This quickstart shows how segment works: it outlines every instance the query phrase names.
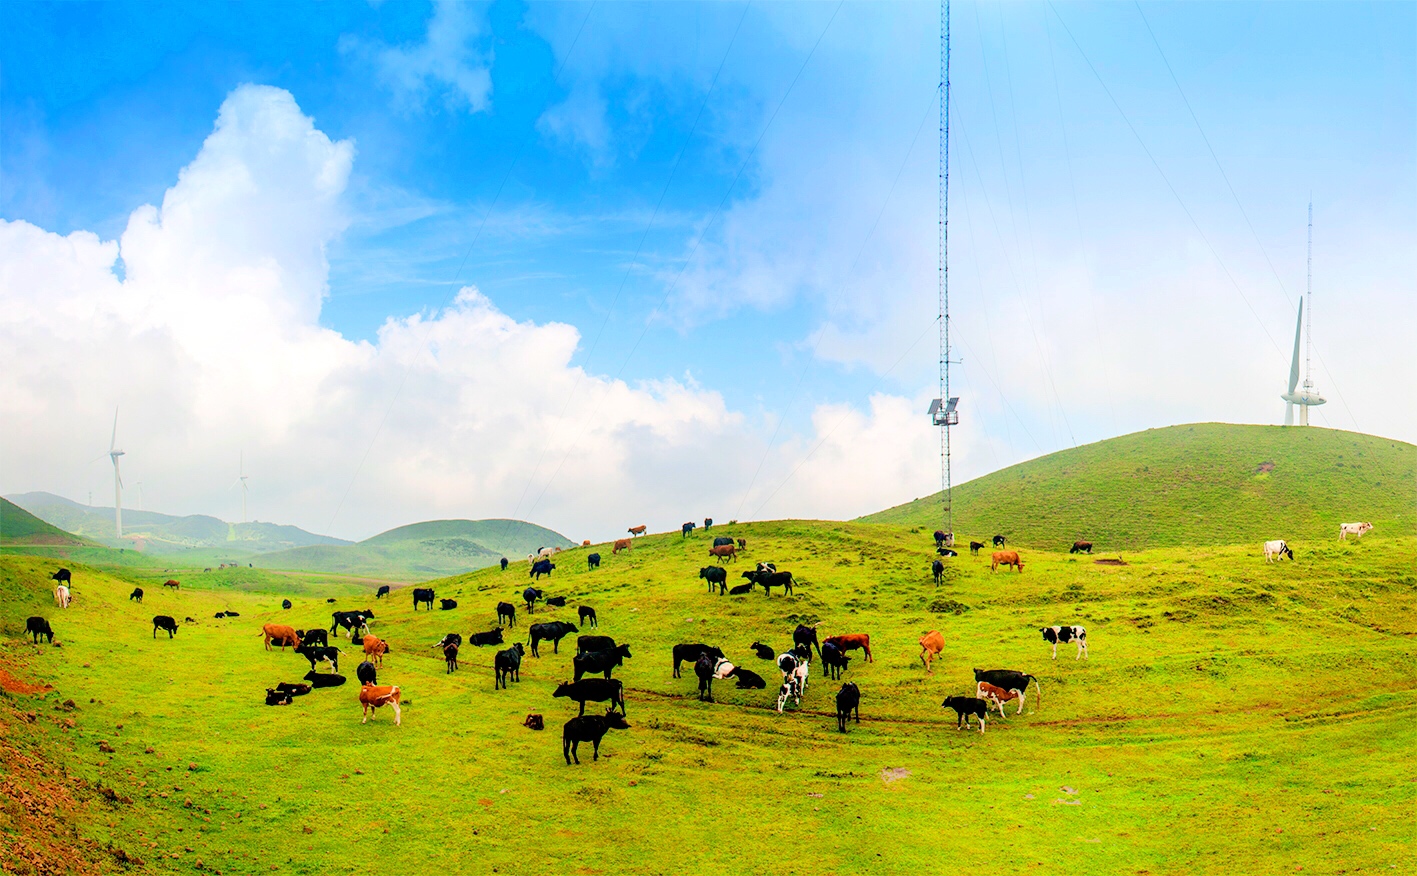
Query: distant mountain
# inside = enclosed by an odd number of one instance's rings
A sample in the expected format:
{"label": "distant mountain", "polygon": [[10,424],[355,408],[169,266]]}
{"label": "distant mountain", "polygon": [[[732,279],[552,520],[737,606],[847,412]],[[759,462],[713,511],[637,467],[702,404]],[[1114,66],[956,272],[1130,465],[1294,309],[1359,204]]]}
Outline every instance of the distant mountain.
{"label": "distant mountain", "polygon": [[79,546],[89,544],[83,539],[75,536],[43,520],[8,500],[0,498],[0,545],[72,545]]}
{"label": "distant mountain", "polygon": [[485,520],[438,520],[407,525],[390,530],[353,545],[303,547],[262,555],[252,560],[257,567],[323,572],[401,580],[421,580],[467,572],[495,564],[504,556],[515,558],[523,557],[541,547],[571,547],[573,542],[558,533],[528,522],[505,519]]}
{"label": "distant mountain", "polygon": [[231,523],[206,515],[177,516],[124,508],[124,538],[114,538],[114,511],[113,507],[87,506],[44,491],[7,496],[13,503],[49,524],[109,546],[133,548],[149,553],[168,554],[197,549],[214,548],[241,554],[258,554],[314,545],[351,545],[349,541],[311,533],[294,526],[259,522]]}

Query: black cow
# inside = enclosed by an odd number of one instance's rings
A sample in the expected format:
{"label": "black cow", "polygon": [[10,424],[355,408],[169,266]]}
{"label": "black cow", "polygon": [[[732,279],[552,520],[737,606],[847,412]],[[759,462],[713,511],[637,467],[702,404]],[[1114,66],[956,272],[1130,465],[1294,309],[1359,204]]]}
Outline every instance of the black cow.
{"label": "black cow", "polygon": [[361,685],[366,684],[377,684],[377,670],[373,663],[366,660],[360,663],[356,669],[356,676]]}
{"label": "black cow", "polygon": [[552,696],[558,698],[568,698],[580,704],[580,715],[584,715],[585,706],[588,701],[609,702],[611,710],[618,707],[621,715],[626,715],[622,681],[615,679],[604,679],[588,678],[559,684]]}
{"label": "black cow", "polygon": [[714,702],[711,686],[719,658],[714,657],[707,653],[701,653],[695,664],[695,673],[698,679],[698,692],[700,701]]}
{"label": "black cow", "polygon": [[323,629],[314,629],[306,631],[297,629],[297,635],[301,638],[302,644],[328,646],[327,632]]}
{"label": "black cow", "polygon": [[130,594],[129,601],[135,601],[141,604],[143,600],[144,591],[140,588],[135,588]]}
{"label": "black cow", "polygon": [[821,651],[821,659],[830,677],[834,680],[839,679],[848,668],[850,657],[834,643],[829,642]]}
{"label": "black cow", "polygon": [[54,634],[48,620],[42,617],[33,616],[26,619],[26,633],[32,635],[33,639],[33,644],[38,644],[39,636],[45,636],[52,645]]}
{"label": "black cow", "polygon": [[503,572],[508,568],[509,562],[508,558],[502,557],[500,560],[500,567]]}
{"label": "black cow", "polygon": [[588,625],[593,628],[598,627],[598,620],[596,610],[591,607],[582,605],[578,607],[578,614],[579,622],[583,625]]}
{"label": "black cow", "polygon": [[390,585],[381,585],[376,592],[376,600],[384,597],[390,594]]}
{"label": "black cow", "polygon": [[236,617],[240,616],[239,613],[232,611],[228,610],[224,612],[224,617]]}
{"label": "black cow", "polygon": [[721,536],[719,537],[714,537],[712,545],[714,547],[733,545],[735,542],[732,537]]}
{"label": "black cow", "polygon": [[534,612],[534,605],[536,601],[544,597],[544,591],[536,588],[529,587],[524,590],[522,595],[528,611],[530,613]]}
{"label": "black cow", "polygon": [[523,656],[525,652],[521,643],[514,643],[510,648],[497,652],[494,656],[494,689],[507,689],[508,679],[519,682],[519,671]]}
{"label": "black cow", "polygon": [[616,643],[612,637],[599,635],[583,635],[578,637],[577,646],[577,653],[581,654],[592,651],[608,651],[616,648]]}
{"label": "black cow", "polygon": [[860,697],[860,690],[854,682],[846,682],[836,696],[836,706],[839,731],[845,734],[847,721],[854,710],[856,723],[860,723],[859,709]]}
{"label": "black cow", "polygon": [[545,605],[552,607],[565,607],[567,602],[567,598],[563,596],[558,596],[545,599]]}
{"label": "black cow", "polygon": [[766,683],[763,677],[754,672],[741,667],[736,667],[729,675],[735,679],[735,687],[738,689],[765,689]]}
{"label": "black cow", "polygon": [[153,638],[155,638],[156,633],[159,629],[167,631],[171,640],[178,628],[178,625],[174,618],[170,616],[160,615],[153,618]]}
{"label": "black cow", "polygon": [[938,547],[944,545],[947,539],[947,534],[940,530],[936,530],[933,534],[934,540],[937,546]]}
{"label": "black cow", "polygon": [[305,657],[310,664],[311,670],[315,669],[317,663],[326,660],[332,662],[335,673],[339,672],[338,660],[341,653],[337,647],[319,646],[302,641],[301,645],[293,651]]}
{"label": "black cow", "polygon": [[942,582],[943,574],[945,567],[942,561],[936,560],[932,562],[931,570],[935,584],[938,585]]}
{"label": "black cow", "polygon": [[504,643],[503,635],[503,631],[499,626],[489,631],[481,633],[470,633],[467,642],[469,645],[476,646],[499,645]]}
{"label": "black cow", "polygon": [[755,585],[751,582],[735,586],[729,589],[729,595],[743,595],[751,593]]}
{"label": "black cow", "polygon": [[335,674],[318,673],[312,670],[302,678],[311,684],[313,688],[319,689],[320,688],[335,687],[343,685],[346,680],[344,676]]}
{"label": "black cow", "polygon": [[290,705],[292,701],[292,695],[289,693],[272,689],[266,689],[265,705],[270,706],[277,706]]}
{"label": "black cow", "polygon": [[51,579],[57,583],[65,586],[69,586],[72,579],[72,572],[66,568],[60,568],[57,572],[51,575]]}
{"label": "black cow", "polygon": [[822,654],[815,623],[813,626],[798,625],[793,634],[794,648],[805,647],[809,657],[811,652],[811,647],[816,646],[818,657]]}
{"label": "black cow", "polygon": [[712,528],[713,522],[713,518],[705,518],[703,526],[706,531]]}
{"label": "black cow", "polygon": [[768,646],[756,641],[750,646],[758,658],[768,660],[774,660],[776,656],[775,650]]}
{"label": "black cow", "polygon": [[277,684],[276,690],[288,694],[293,697],[307,695],[312,689],[312,685],[303,683],[295,683],[281,682]]}
{"label": "black cow", "polygon": [[742,572],[742,577],[755,584],[761,585],[764,589],[766,595],[770,596],[772,587],[782,586],[785,594],[792,595],[794,580],[790,571],[770,571],[761,569]]}
{"label": "black cow", "polygon": [[415,612],[420,604],[424,604],[427,610],[431,611],[433,602],[435,598],[435,591],[431,588],[414,588],[412,592],[413,596],[413,605]]}
{"label": "black cow", "polygon": [[937,550],[937,554],[942,557],[957,557],[958,553],[953,549],[946,547],[939,547]]}
{"label": "black cow", "polygon": [[450,674],[458,668],[457,656],[459,649],[458,645],[453,642],[448,642],[443,648],[447,669],[445,674]]}
{"label": "black cow", "polygon": [[978,554],[979,550],[986,546],[982,542],[970,541],[969,546],[971,554],[976,555]]}
{"label": "black cow", "polygon": [[567,635],[579,632],[578,626],[567,622],[555,621],[546,623],[534,624],[529,628],[529,640],[533,656],[539,657],[539,645],[542,640],[553,641],[553,653],[559,653],[559,641]]}
{"label": "black cow", "polygon": [[1091,554],[1093,546],[1092,542],[1082,541],[1075,541],[1073,545],[1069,550],[1070,554],[1084,553]]}
{"label": "black cow", "polygon": [[450,610],[455,609],[459,606],[456,600],[443,598],[439,600],[440,604],[440,610]]}
{"label": "black cow", "polygon": [[532,566],[528,575],[538,581],[542,574],[550,577],[556,565],[548,559],[537,560]]}
{"label": "black cow", "polygon": [[623,660],[632,657],[629,645],[619,645],[610,650],[602,651],[586,651],[573,656],[574,681],[580,681],[585,674],[603,674],[604,679],[610,679],[614,668],[623,665]]}
{"label": "black cow", "polygon": [[987,701],[976,697],[951,696],[943,701],[940,707],[954,709],[958,715],[957,729],[967,728],[969,724],[969,716],[977,716],[979,723],[979,731],[982,735],[985,731]]}
{"label": "black cow", "polygon": [[986,682],[1006,690],[1018,690],[1026,693],[1030,680],[1037,688],[1037,705],[1041,710],[1041,686],[1036,678],[1032,675],[1013,670],[992,670],[984,671],[973,669],[976,685],[980,682]]}
{"label": "black cow", "polygon": [[746,539],[740,538],[737,541],[737,546],[741,552],[746,550]]}
{"label": "black cow", "polygon": [[692,522],[687,522],[682,525],[681,532],[681,537],[686,537],[696,528],[696,524]]}
{"label": "black cow", "polygon": [[594,759],[598,761],[598,748],[601,740],[610,729],[629,729],[630,725],[625,721],[624,717],[610,710],[603,716],[579,716],[568,721],[563,727],[563,750],[568,766],[575,757],[575,763],[579,765],[578,746],[580,742],[591,742],[594,746]]}
{"label": "black cow", "polygon": [[372,610],[366,609],[359,611],[336,611],[332,613],[332,623],[328,633],[334,634],[341,627],[347,630],[352,630],[362,625],[363,621],[374,617]]}
{"label": "black cow", "polygon": [[499,602],[497,605],[498,624],[501,625],[504,620],[511,626],[516,626],[516,610],[514,604],[506,602]]}
{"label": "black cow", "polygon": [[994,547],[1004,547],[1006,539],[1003,535],[997,534],[992,537],[992,543]]}
{"label": "black cow", "polygon": [[721,566],[715,566],[713,567],[704,567],[700,569],[699,578],[708,581],[708,591],[712,593],[716,584],[722,596],[727,590],[726,582],[727,580],[727,574],[726,569]]}
{"label": "black cow", "polygon": [[681,678],[681,663],[686,662],[696,662],[702,654],[708,654],[717,659],[724,659],[724,654],[719,648],[700,643],[693,644],[678,644],[673,647],[673,678]]}
{"label": "black cow", "polygon": [[592,553],[587,556],[588,569],[595,569],[599,567],[601,560],[599,553]]}
{"label": "black cow", "polygon": [[292,608],[292,604],[290,600],[284,599],[282,602],[282,609],[288,610]]}
{"label": "black cow", "polygon": [[[337,600],[333,597],[327,598],[327,603],[333,603]],[[210,569],[205,570],[210,572]]]}

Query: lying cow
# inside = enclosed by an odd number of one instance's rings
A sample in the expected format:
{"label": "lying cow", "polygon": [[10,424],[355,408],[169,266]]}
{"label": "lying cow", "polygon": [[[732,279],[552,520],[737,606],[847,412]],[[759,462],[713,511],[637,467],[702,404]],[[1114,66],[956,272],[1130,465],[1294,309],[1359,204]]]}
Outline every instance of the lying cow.
{"label": "lying cow", "polygon": [[479,647],[491,645],[500,645],[504,643],[503,630],[499,627],[486,632],[478,633],[470,633],[467,640],[467,644]]}
{"label": "lying cow", "polygon": [[552,607],[565,607],[567,603],[567,597],[563,596],[545,598],[545,605]]}
{"label": "lying cow", "polygon": [[396,727],[401,725],[401,694],[399,686],[379,686],[371,684],[366,684],[361,686],[359,697],[363,714],[362,724],[366,723],[371,715],[376,715],[377,708],[388,705],[394,709]]}
{"label": "lying cow", "polygon": [[590,701],[609,703],[612,710],[618,707],[622,715],[626,715],[622,681],[615,679],[603,679],[589,678],[559,684],[553,694],[554,698],[568,698],[579,703],[580,709],[579,714],[584,715],[586,703]]}
{"label": "lying cow", "polygon": [[1039,628],[1044,640],[1052,645],[1053,653],[1053,659],[1056,659],[1057,647],[1059,643],[1065,644],[1071,641],[1077,641],[1077,653],[1074,660],[1088,656],[1087,638],[1085,627],[1078,625],[1059,625]]}
{"label": "lying cow", "polygon": [[279,706],[290,705],[292,701],[292,695],[286,692],[273,689],[266,689],[265,705],[270,706]]}
{"label": "lying cow", "polygon": [[1021,573],[1023,569],[1023,565],[1016,551],[995,551],[992,555],[991,571],[997,571],[1000,565],[1007,567],[1011,566],[1015,567],[1017,572]]}
{"label": "lying cow", "polygon": [[736,667],[730,675],[735,679],[735,688],[740,689],[765,689],[766,685],[765,679],[757,673],[742,667]]}
{"label": "lying cow", "polygon": [[569,720],[563,727],[563,753],[569,766],[574,758],[578,766],[578,746],[580,742],[591,742],[594,747],[594,760],[598,760],[598,749],[601,740],[610,729],[629,729],[630,726],[622,715],[616,713],[611,709],[603,716],[580,716]]}
{"label": "lying cow", "polygon": [[277,691],[288,694],[293,697],[307,695],[312,689],[312,685],[305,683],[299,683],[279,682],[276,687]]}
{"label": "lying cow", "polygon": [[986,717],[988,705],[985,700],[974,697],[952,696],[945,699],[941,704],[941,708],[950,708],[956,711],[958,716],[957,729],[968,729],[970,716],[978,717],[979,731],[982,735],[985,731]]}
{"label": "lying cow", "polygon": [[729,589],[728,595],[745,595],[751,593],[755,585],[751,581],[741,585],[737,585]]}
{"label": "lying cow", "polygon": [[494,689],[507,689],[508,679],[519,682],[519,670],[525,651],[521,643],[514,643],[510,648],[497,652],[494,656]]}
{"label": "lying cow", "polygon": [[336,674],[332,674],[318,673],[312,670],[303,677],[304,681],[309,682],[314,689],[342,686],[346,680],[344,676]]}
{"label": "lying cow", "polygon": [[457,600],[444,598],[439,600],[440,606],[440,610],[444,610],[444,611],[456,609],[458,606]]}
{"label": "lying cow", "polygon": [[1293,552],[1283,539],[1268,541],[1263,544],[1263,551],[1267,562],[1273,562],[1277,559],[1282,559],[1286,556],[1292,561],[1294,558]]}
{"label": "lying cow", "polygon": [[1356,523],[1340,523],[1340,540],[1345,540],[1349,534],[1354,535],[1360,539],[1364,534],[1373,529],[1373,524],[1369,522],[1364,522]]}
{"label": "lying cow", "polygon": [[759,659],[770,660],[775,659],[776,653],[771,647],[756,641],[750,647]]}

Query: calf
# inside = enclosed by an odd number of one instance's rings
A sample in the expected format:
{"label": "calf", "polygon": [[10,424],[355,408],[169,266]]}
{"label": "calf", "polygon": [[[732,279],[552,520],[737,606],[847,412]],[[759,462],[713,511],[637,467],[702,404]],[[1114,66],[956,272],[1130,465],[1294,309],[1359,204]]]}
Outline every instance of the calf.
{"label": "calf", "polygon": [[831,679],[836,680],[847,670],[850,658],[834,643],[828,642],[822,651],[821,658],[826,671]]}
{"label": "calf", "polygon": [[717,584],[721,596],[726,592],[727,570],[720,566],[713,566],[711,567],[701,567],[699,574],[699,578],[707,581],[708,585],[708,592],[712,593]]}
{"label": "calf", "polygon": [[51,627],[47,619],[37,616],[32,616],[27,618],[26,625],[26,633],[32,635],[33,639],[33,644],[38,644],[38,640],[42,636],[46,637],[48,643],[52,644],[54,635]]}
{"label": "calf", "polygon": [[979,731],[982,735],[985,731],[986,717],[988,705],[985,700],[974,697],[953,696],[944,700],[941,705],[942,708],[950,708],[956,711],[958,716],[957,729],[967,729],[969,725],[969,716],[977,716],[979,723]]}
{"label": "calf", "polygon": [[332,663],[335,673],[339,672],[338,660],[341,653],[339,649],[334,647],[325,647],[313,645],[306,642],[294,649],[295,653],[304,656],[310,664],[311,670],[315,669],[317,662],[328,660]]}
{"label": "calf", "polygon": [[999,711],[1000,717],[1004,716],[1004,703],[1017,699],[1019,703],[1017,714],[1021,714],[1024,708],[1025,696],[1023,691],[1016,689],[1007,690],[986,682],[978,682],[976,689],[976,694],[988,702],[992,702]]}
{"label": "calf", "polygon": [[1355,535],[1360,540],[1364,534],[1373,529],[1373,524],[1369,522],[1364,522],[1356,523],[1340,523],[1340,540],[1346,540],[1348,535]]}
{"label": "calf", "polygon": [[314,629],[306,631],[297,629],[296,634],[301,637],[302,643],[307,644],[326,646],[328,645],[327,632],[323,629]]}
{"label": "calf", "polygon": [[932,630],[923,635],[919,641],[922,648],[921,658],[928,674],[932,671],[931,664],[934,658],[942,652],[945,644],[943,635],[938,631]]}
{"label": "calf", "polygon": [[545,599],[545,604],[550,607],[565,607],[567,603],[567,597],[562,596],[558,596]]}
{"label": "calf", "polygon": [[178,624],[173,617],[164,615],[153,616],[153,639],[156,635],[156,632],[160,629],[168,632],[170,639],[173,638],[178,628]]}
{"label": "calf", "polygon": [[371,660],[377,667],[382,667],[384,655],[391,652],[387,642],[371,635],[363,638],[363,651],[367,660]]}
{"label": "calf", "polygon": [[544,597],[544,591],[536,588],[528,587],[523,592],[522,596],[529,613],[534,613],[534,605],[536,601]]}
{"label": "calf", "polygon": [[390,594],[390,585],[381,585],[376,592],[376,600],[384,597]]}
{"label": "calf", "polygon": [[582,605],[578,607],[578,619],[580,624],[584,626],[588,625],[589,627],[594,628],[598,627],[598,620],[596,610],[591,607]]}
{"label": "calf", "polygon": [[577,644],[577,654],[593,651],[606,651],[613,650],[616,646],[613,637],[598,635],[583,635],[578,637]]}
{"label": "calf", "polygon": [[519,682],[519,669],[525,652],[521,643],[514,643],[510,648],[497,652],[494,656],[494,689],[507,689],[508,679]]}
{"label": "calf", "polygon": [[1070,554],[1085,553],[1092,554],[1093,543],[1086,541],[1075,541],[1069,551]]}
{"label": "calf", "polygon": [[996,571],[1001,564],[1006,567],[1011,566],[1015,567],[1017,572],[1021,573],[1023,569],[1023,565],[1016,551],[995,551],[992,555],[991,571]]}
{"label": "calf", "polygon": [[945,567],[942,561],[936,559],[931,566],[931,570],[935,585],[939,585],[942,582],[943,574]]}
{"label": "calf", "polygon": [[937,554],[942,557],[951,558],[957,557],[958,553],[953,549],[945,547],[937,548]]}
{"label": "calf", "polygon": [[568,766],[575,757],[575,763],[579,765],[578,746],[581,742],[591,742],[594,747],[594,759],[598,761],[598,749],[601,740],[610,729],[630,729],[623,716],[610,710],[603,716],[579,716],[566,722],[563,729],[563,750]]}
{"label": "calf", "polygon": [[969,548],[972,555],[978,555],[979,550],[986,546],[983,542],[970,541]]}
{"label": "calf", "polygon": [[1276,558],[1282,559],[1287,555],[1291,562],[1294,557],[1293,553],[1284,540],[1272,540],[1264,543],[1263,548],[1264,554],[1267,562],[1274,562]]}
{"label": "calf", "polygon": [[992,537],[992,543],[994,547],[1005,547],[1005,536],[997,534]]}
{"label": "calf", "polygon": [[601,557],[599,553],[592,553],[587,556],[588,570],[598,569],[601,561]]}
{"label": "calf", "polygon": [[312,686],[307,683],[297,683],[279,682],[275,690],[288,694],[293,697],[306,695],[312,690]]}
{"label": "calf", "polygon": [[543,575],[550,577],[556,565],[548,559],[543,559],[534,562],[529,572],[529,576],[537,580]]}
{"label": "calf", "polygon": [[738,666],[730,675],[735,678],[735,687],[738,689],[765,689],[766,685],[765,679],[761,676],[754,672]]}
{"label": "calf", "polygon": [[615,679],[596,679],[592,678],[560,683],[552,695],[557,698],[568,698],[580,704],[579,714],[583,716],[587,701],[608,702],[612,710],[618,707],[621,715],[626,715],[622,681]]}
{"label": "calf", "polygon": [[497,605],[497,621],[500,626],[505,620],[509,626],[516,626],[516,610],[513,604],[506,602],[499,602]]}
{"label": "calf", "polygon": [[1039,628],[1044,640],[1052,645],[1053,659],[1056,659],[1057,646],[1060,642],[1064,644],[1075,640],[1077,644],[1077,653],[1074,660],[1088,656],[1087,638],[1085,627],[1078,625],[1062,625]]}
{"label": "calf", "polygon": [[798,625],[793,634],[794,648],[806,648],[810,656],[812,646],[815,646],[819,657],[823,655],[818,641],[817,624],[811,626]]}
{"label": "calf", "polygon": [[754,585],[751,581],[741,585],[737,585],[729,589],[729,595],[744,595],[752,592]]}
{"label": "calf", "polygon": [[356,676],[361,685],[366,684],[377,684],[377,671],[375,665],[367,660],[365,660],[356,667]]}
{"label": "calf", "polygon": [[702,654],[706,653],[717,659],[724,659],[724,654],[719,648],[700,643],[693,644],[679,644],[674,646],[672,650],[673,660],[673,678],[681,678],[681,662],[696,662]]}
{"label": "calf", "polygon": [[317,673],[312,670],[303,677],[305,681],[310,683],[312,687],[316,689],[341,686],[345,683],[345,677],[337,674],[331,674]]}
{"label": "calf", "polygon": [[836,708],[839,731],[845,733],[848,720],[854,711],[856,723],[860,723],[859,711],[860,691],[856,684],[852,682],[846,682],[836,696]]}
{"label": "calf", "polygon": [[756,656],[760,659],[769,660],[774,660],[776,652],[771,647],[756,641],[749,647],[754,651]]}
{"label": "calf", "polygon": [[450,674],[458,668],[457,658],[459,649],[458,645],[454,642],[448,642],[443,647],[443,651],[447,668],[445,674]]}
{"label": "calf", "polygon": [[1037,704],[1041,709],[1041,686],[1034,676],[1014,670],[994,670],[982,671],[974,668],[973,672],[976,683],[985,682],[1006,690],[1013,690],[1026,691],[1030,681],[1037,687]]}
{"label": "calf", "polygon": [[136,588],[131,592],[129,597],[130,601],[135,601],[141,604],[143,599],[144,591],[140,588]]}
{"label": "calf", "polygon": [[292,694],[274,689],[266,689],[265,705],[270,706],[277,706],[290,705],[292,701]]}
{"label": "calf", "polygon": [[490,645],[499,645],[504,643],[503,633],[502,628],[498,627],[489,631],[481,633],[470,633],[467,640],[468,645],[480,647]]}
{"label": "calf", "polygon": [[629,645],[620,645],[606,651],[588,651],[575,655],[572,660],[575,681],[579,681],[586,674],[603,674],[604,679],[610,679],[614,668],[623,665],[623,660],[632,657]]}
{"label": "calf", "polygon": [[544,640],[553,641],[553,653],[559,653],[559,641],[567,635],[579,632],[578,626],[567,622],[552,622],[531,625],[529,632],[529,642],[533,656],[539,657],[539,643]]}
{"label": "calf", "polygon": [[361,724],[365,724],[371,715],[376,715],[376,709],[387,704],[394,709],[396,727],[401,724],[401,694],[399,686],[379,686],[371,684],[366,684],[361,686],[359,697],[363,713]]}
{"label": "calf", "polygon": [[863,649],[868,662],[873,662],[870,644],[870,634],[846,634],[827,638],[824,643],[833,643],[844,652],[857,649]]}
{"label": "calf", "polygon": [[458,606],[457,600],[444,598],[439,600],[440,604],[440,610],[444,610],[444,611],[456,609]]}
{"label": "calf", "polygon": [[413,598],[413,607],[416,612],[420,604],[423,604],[427,610],[431,611],[433,602],[435,598],[435,591],[431,588],[413,588],[412,594]]}

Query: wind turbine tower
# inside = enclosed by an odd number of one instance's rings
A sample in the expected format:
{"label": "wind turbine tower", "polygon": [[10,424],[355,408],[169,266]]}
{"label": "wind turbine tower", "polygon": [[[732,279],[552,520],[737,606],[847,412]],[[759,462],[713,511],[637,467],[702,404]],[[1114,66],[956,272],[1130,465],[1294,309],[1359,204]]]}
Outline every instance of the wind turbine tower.
{"label": "wind turbine tower", "polygon": [[247,523],[247,483],[248,477],[244,475],[244,450],[240,457],[239,475],[237,480],[233,483],[233,487],[240,483],[242,494],[242,523]]}
{"label": "wind turbine tower", "polygon": [[[1309,407],[1322,405],[1327,402],[1314,387],[1310,366],[1312,307],[1312,202],[1308,210],[1308,231],[1306,297],[1308,301],[1308,322],[1305,321],[1305,299],[1300,299],[1293,354],[1287,392],[1280,397],[1286,401],[1285,426],[1294,426],[1294,407],[1299,406],[1301,427],[1309,425]],[[1305,343],[1304,379],[1300,387],[1300,365],[1299,358],[1301,337]]]}
{"label": "wind turbine tower", "polygon": [[113,429],[111,438],[109,455],[114,467],[115,483],[115,523],[116,537],[121,539],[123,534],[121,497],[122,493],[122,484],[119,459],[125,452],[116,448],[116,428],[118,417],[118,410],[116,407]]}

